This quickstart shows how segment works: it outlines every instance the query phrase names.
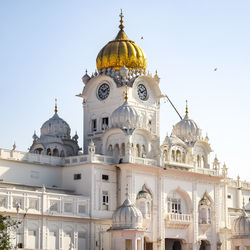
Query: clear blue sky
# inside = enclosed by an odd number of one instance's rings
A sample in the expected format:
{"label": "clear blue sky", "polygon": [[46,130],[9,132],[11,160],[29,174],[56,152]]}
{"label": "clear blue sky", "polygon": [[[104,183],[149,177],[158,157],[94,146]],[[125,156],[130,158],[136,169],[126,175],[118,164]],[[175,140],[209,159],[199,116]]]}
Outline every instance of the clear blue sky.
{"label": "clear blue sky", "polygon": [[[118,33],[120,7],[124,10],[124,23],[127,36],[143,48],[148,60],[148,70],[154,72],[156,68],[161,79],[160,85],[163,93],[168,94],[180,112],[184,114],[185,100],[189,101],[190,117],[194,119],[202,129],[205,136],[207,131],[213,149],[222,163],[225,161],[229,169],[230,176],[235,177],[239,174],[242,179],[250,180],[250,164],[248,158],[250,150],[250,120],[249,116],[250,100],[249,96],[250,90],[250,0],[216,0],[202,1],[198,0],[122,1],[45,0],[41,1],[27,0],[1,0],[0,5],[0,77],[1,88],[0,95],[1,115],[0,148],[11,148],[15,140],[19,150],[26,150],[32,144],[32,134],[35,129],[39,135],[41,124],[53,115],[54,98],[58,97],[59,115],[69,123],[73,133],[77,130],[82,137],[82,111],[81,100],[74,96],[82,91],[83,86],[81,78],[86,68],[91,72],[95,71],[95,59],[100,49]],[[162,141],[168,130],[170,134],[173,125],[178,121],[178,117],[168,103],[162,103],[161,120],[161,135]]]}

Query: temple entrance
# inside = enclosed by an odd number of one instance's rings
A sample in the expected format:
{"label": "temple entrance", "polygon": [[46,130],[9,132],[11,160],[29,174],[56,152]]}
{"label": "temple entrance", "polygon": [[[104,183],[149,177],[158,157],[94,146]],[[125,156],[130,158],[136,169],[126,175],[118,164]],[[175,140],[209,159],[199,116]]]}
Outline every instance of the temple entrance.
{"label": "temple entrance", "polygon": [[170,239],[166,238],[165,241],[165,250],[182,250],[182,241],[178,239]]}
{"label": "temple entrance", "polygon": [[201,243],[199,250],[211,250],[211,246],[209,242],[204,240],[202,240]]}

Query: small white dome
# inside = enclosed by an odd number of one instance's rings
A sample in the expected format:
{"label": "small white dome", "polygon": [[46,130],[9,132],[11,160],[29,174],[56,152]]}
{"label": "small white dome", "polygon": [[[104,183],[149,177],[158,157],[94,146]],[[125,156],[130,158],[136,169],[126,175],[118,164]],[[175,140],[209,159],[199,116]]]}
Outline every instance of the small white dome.
{"label": "small white dome", "polygon": [[147,191],[145,184],[144,184],[141,191],[138,192],[140,193],[138,193],[136,198],[137,200],[141,199],[152,200],[151,194]]}
{"label": "small white dome", "polygon": [[232,228],[233,233],[233,237],[249,236],[247,237],[250,238],[250,219],[246,213],[245,209],[243,209],[242,215],[238,217],[238,218],[234,220]]}
{"label": "small white dome", "polygon": [[184,118],[173,127],[172,133],[183,141],[186,142],[194,142],[201,137],[201,130],[197,124],[191,119],[188,116],[188,112],[186,112],[186,114]]}
{"label": "small white dome", "polygon": [[143,219],[141,211],[128,199],[126,199],[122,205],[116,209],[112,217],[112,229],[114,230],[133,229],[141,229],[142,227],[142,223]]}
{"label": "small white dome", "polygon": [[57,112],[55,112],[55,113],[52,118],[51,118],[42,125],[41,130],[41,136],[52,136],[61,138],[70,139],[70,126],[62,119],[58,116]]}
{"label": "small white dome", "polygon": [[114,110],[111,116],[111,124],[113,128],[118,128],[131,130],[136,128],[138,123],[138,117],[139,117],[137,112],[134,107],[129,106],[129,105],[127,101],[125,101],[121,106]]}

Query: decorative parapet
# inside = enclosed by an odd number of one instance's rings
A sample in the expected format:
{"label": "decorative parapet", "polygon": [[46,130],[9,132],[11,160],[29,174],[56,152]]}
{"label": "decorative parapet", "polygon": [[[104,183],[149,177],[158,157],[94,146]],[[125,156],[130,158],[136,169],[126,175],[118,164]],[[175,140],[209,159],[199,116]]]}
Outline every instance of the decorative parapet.
{"label": "decorative parapet", "polygon": [[133,163],[138,164],[145,165],[158,166],[157,160],[147,158],[135,157],[130,156],[129,159],[129,163]]}
{"label": "decorative parapet", "polygon": [[229,179],[228,182],[229,187],[235,188],[250,189],[250,182],[238,180]]}
{"label": "decorative parapet", "polygon": [[6,160],[19,161],[34,163],[44,164],[48,165],[52,165],[57,166],[55,165],[61,166],[63,163],[62,158],[58,157],[50,156],[48,155],[36,154],[24,152],[14,150],[0,149],[0,159]]}
{"label": "decorative parapet", "polygon": [[17,203],[18,205],[20,214],[44,215],[51,216],[72,216],[82,218],[89,218],[90,209],[89,202],[89,198],[84,196],[77,195],[71,194],[65,194],[63,190],[61,193],[59,189],[57,193],[52,192],[44,187],[36,187],[28,188],[20,190],[16,189],[16,186],[10,187],[6,187],[7,184],[2,183],[5,185],[0,187],[0,213],[2,212],[17,213]]}
{"label": "decorative parapet", "polygon": [[78,165],[86,163],[99,163],[109,165],[114,163],[113,157],[109,156],[99,155],[100,154],[96,154],[92,155],[83,155],[72,157],[67,157],[63,159],[63,164],[66,166]]}
{"label": "decorative parapet", "polygon": [[188,169],[192,169],[193,167],[193,165],[186,163],[177,162],[173,161],[168,161],[163,164],[167,167],[175,168]]}
{"label": "decorative parapet", "polygon": [[213,176],[221,176],[219,170],[208,169],[204,168],[193,168],[191,171],[195,173],[203,174]]}
{"label": "decorative parapet", "polygon": [[184,229],[188,227],[191,223],[192,219],[192,215],[190,214],[186,214],[172,213],[168,213],[165,218],[165,221],[166,227],[171,228]]}

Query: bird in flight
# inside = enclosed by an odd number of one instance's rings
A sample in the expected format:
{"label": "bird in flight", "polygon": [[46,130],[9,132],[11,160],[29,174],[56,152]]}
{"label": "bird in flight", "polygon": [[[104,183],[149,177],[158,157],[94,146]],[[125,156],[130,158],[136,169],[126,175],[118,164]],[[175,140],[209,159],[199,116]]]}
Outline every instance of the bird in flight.
{"label": "bird in flight", "polygon": [[217,68],[214,68],[214,71],[217,71]]}

